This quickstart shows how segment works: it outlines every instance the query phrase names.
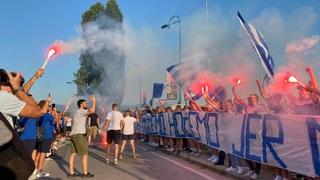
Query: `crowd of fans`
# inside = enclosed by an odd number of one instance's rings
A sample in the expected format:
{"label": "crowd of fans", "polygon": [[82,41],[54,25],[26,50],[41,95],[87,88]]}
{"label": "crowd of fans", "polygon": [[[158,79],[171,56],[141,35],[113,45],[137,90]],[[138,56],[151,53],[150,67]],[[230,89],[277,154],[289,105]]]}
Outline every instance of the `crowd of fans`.
{"label": "crowd of fans", "polygon": [[[285,114],[308,115],[320,115],[320,104],[319,100],[320,96],[316,79],[312,68],[308,67],[306,71],[310,78],[308,85],[299,84],[296,86],[296,92],[297,96],[294,96],[295,92],[289,91],[273,93],[268,93],[257,79],[257,86],[261,95],[251,93],[244,101],[237,93],[237,89],[240,88],[236,83],[232,88],[233,98],[223,100],[216,98],[211,98],[207,90],[204,90],[203,95],[206,103],[202,105],[199,104],[191,98],[189,94],[185,93],[185,99],[188,105],[183,106],[177,105],[174,107],[165,107],[163,106],[154,108],[146,107],[142,110],[139,111],[140,116],[148,116],[165,112],[176,112],[201,111],[225,113],[236,113],[240,114],[251,113],[266,113]],[[209,161],[216,165],[225,165],[226,157],[228,157],[227,166],[225,171],[247,176],[251,179],[257,179],[259,176],[261,167],[260,163],[242,159],[238,157],[226,153],[199,143],[193,140],[181,138],[171,138],[152,135],[139,134],[139,137],[144,141],[148,141],[151,145],[158,146],[176,154],[185,151],[191,155],[197,157],[206,150],[212,154],[208,161]],[[286,180],[289,176],[289,171],[274,167],[275,180]],[[249,171],[245,173],[243,168],[246,163],[249,168]],[[306,178],[304,176],[297,174],[297,177]]]}

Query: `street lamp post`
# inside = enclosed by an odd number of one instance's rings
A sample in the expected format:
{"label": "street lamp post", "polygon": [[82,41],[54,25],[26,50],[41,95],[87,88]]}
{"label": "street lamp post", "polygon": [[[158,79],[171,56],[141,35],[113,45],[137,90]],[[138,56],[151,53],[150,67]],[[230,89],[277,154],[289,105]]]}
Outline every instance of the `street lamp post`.
{"label": "street lamp post", "polygon": [[[169,20],[168,24],[165,24],[160,27],[163,29],[170,28],[171,25],[175,25],[173,24],[179,23],[179,64],[181,64],[181,20],[179,16],[177,15],[173,15],[175,16],[172,16]],[[179,91],[178,104],[181,104],[181,87],[179,84]]]}
{"label": "street lamp post", "polygon": [[141,74],[141,70],[140,66],[136,64],[136,65],[133,66],[136,67],[138,69],[139,75],[139,99],[140,97],[139,101],[140,109],[142,106],[142,91],[141,93],[142,87]]}

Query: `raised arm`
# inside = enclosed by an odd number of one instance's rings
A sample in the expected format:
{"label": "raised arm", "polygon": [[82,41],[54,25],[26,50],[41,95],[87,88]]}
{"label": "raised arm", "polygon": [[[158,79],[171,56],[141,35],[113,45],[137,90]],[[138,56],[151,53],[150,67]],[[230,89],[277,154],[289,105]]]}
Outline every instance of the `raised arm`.
{"label": "raised arm", "polygon": [[232,88],[232,92],[236,101],[245,106],[247,105],[245,103],[241,98],[236,92],[236,86],[235,84]]}
{"label": "raised arm", "polygon": [[209,95],[208,91],[206,90],[205,89],[203,96],[206,102],[212,107],[217,110],[220,110],[220,108],[219,104],[214,101]]}
{"label": "raised arm", "polygon": [[25,93],[23,89],[20,85],[20,75],[18,72],[17,74],[14,78],[11,74],[12,73],[7,73],[11,85],[16,97],[22,101],[25,102],[25,106],[24,107],[21,111],[19,115],[32,118],[38,118],[42,116],[43,112],[41,112],[40,107],[35,103],[34,102],[33,98],[31,97],[26,93]]}
{"label": "raised arm", "polygon": [[44,69],[38,69],[34,75],[32,76],[30,80],[25,83],[23,87],[24,91],[28,94],[28,93],[33,85],[34,85],[35,81],[43,75],[44,71]]}
{"label": "raised arm", "polygon": [[313,88],[317,89],[318,86],[316,78],[313,70],[312,67],[308,67],[307,66],[306,71],[308,74],[310,78],[310,86]]}
{"label": "raised arm", "polygon": [[88,111],[88,114],[91,114],[95,112],[96,103],[96,99],[94,95],[91,95],[90,98],[91,104],[92,102],[91,106]]}

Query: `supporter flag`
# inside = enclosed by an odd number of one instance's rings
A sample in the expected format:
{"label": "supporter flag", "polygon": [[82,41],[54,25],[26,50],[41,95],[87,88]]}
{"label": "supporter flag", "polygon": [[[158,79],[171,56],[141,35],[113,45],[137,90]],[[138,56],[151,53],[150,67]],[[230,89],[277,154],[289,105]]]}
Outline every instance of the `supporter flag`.
{"label": "supporter flag", "polygon": [[275,66],[272,58],[270,54],[267,46],[265,42],[261,33],[253,26],[245,21],[239,12],[237,13],[238,17],[238,18],[243,28],[244,28],[248,35],[251,41],[254,48],[260,59],[262,65],[269,79],[272,79],[274,75],[274,70]]}
{"label": "supporter flag", "polygon": [[180,64],[176,64],[171,66],[167,68],[167,71],[171,76],[178,84],[181,88],[182,87],[187,83],[192,81],[196,78],[197,74],[203,70],[205,70],[206,63],[204,63],[201,61],[191,60],[187,60],[189,61],[184,61],[184,62]]}
{"label": "supporter flag", "polygon": [[161,98],[162,96],[162,95],[164,88],[164,84],[160,83],[154,83],[153,86],[153,98]]}

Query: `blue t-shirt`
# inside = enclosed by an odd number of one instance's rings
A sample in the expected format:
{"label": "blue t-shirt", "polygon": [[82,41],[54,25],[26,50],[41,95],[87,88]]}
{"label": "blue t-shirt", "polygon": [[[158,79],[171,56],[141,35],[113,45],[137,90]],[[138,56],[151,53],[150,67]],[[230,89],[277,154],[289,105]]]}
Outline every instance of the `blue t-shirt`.
{"label": "blue t-shirt", "polygon": [[20,140],[36,140],[36,124],[38,120],[37,119],[27,118],[23,118],[20,120],[20,124],[24,129],[23,133],[20,136]]}
{"label": "blue t-shirt", "polygon": [[44,130],[43,139],[52,139],[54,134],[54,118],[51,114],[47,113],[45,115],[41,116],[40,121],[39,119],[38,125],[42,126],[42,127]]}

